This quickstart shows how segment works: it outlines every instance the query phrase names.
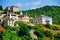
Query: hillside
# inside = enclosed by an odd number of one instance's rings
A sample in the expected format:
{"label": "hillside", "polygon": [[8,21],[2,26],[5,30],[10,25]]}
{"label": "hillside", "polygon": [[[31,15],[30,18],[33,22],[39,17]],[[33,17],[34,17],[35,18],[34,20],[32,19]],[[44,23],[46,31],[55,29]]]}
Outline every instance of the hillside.
{"label": "hillside", "polygon": [[46,15],[50,17],[52,17],[53,21],[53,23],[58,24],[60,24],[60,6],[46,6],[39,8],[30,10],[24,11],[23,12],[25,15],[25,12],[28,12],[28,15],[34,17],[36,16],[34,15],[38,16],[36,15],[42,15],[40,14]]}
{"label": "hillside", "polygon": [[[2,39],[2,40],[60,40],[60,25],[57,24],[60,24],[60,14],[59,13],[60,13],[60,7],[59,6],[45,6],[41,8],[33,9],[33,10],[27,10],[27,11],[23,11],[24,15],[26,12],[28,12],[28,16],[35,17],[35,14],[37,17],[38,15],[47,15],[47,16],[52,17],[53,20],[52,20],[53,21],[53,24],[51,25],[50,24],[46,24],[46,25],[40,23],[38,24],[38,23],[37,24],[34,24],[34,26],[29,25],[28,24],[20,21],[17,21],[18,26],[17,27],[10,26],[8,25],[5,27],[4,28],[1,27],[0,29],[1,31],[0,31],[0,40]],[[4,29],[4,28],[6,28]],[[6,31],[5,30],[6,30]],[[5,31],[5,32],[4,31]]]}
{"label": "hillside", "polygon": [[[56,30],[52,30],[46,27],[45,25],[41,24],[42,28],[45,30],[51,31],[52,35],[53,36],[58,33],[60,32],[60,30]],[[60,29],[60,25],[53,24],[52,26],[55,26],[59,28]],[[43,39],[48,40],[49,40],[49,37],[44,36],[46,37]]]}

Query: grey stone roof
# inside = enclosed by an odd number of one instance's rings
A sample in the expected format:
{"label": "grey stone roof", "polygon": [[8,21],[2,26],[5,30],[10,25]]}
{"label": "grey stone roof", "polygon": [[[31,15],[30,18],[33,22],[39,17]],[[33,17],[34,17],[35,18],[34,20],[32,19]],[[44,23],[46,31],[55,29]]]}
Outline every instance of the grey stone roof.
{"label": "grey stone roof", "polygon": [[39,17],[44,18],[52,18],[45,15],[39,15]]}
{"label": "grey stone roof", "polygon": [[10,7],[14,7],[18,8],[18,6],[12,6]]}

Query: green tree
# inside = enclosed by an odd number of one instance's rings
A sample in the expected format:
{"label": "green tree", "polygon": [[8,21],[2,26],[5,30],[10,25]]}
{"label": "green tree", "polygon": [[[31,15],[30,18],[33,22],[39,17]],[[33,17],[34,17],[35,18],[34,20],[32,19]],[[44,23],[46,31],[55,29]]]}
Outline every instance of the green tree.
{"label": "green tree", "polygon": [[44,30],[43,30],[38,29],[33,33],[37,35],[38,39],[39,40],[44,40]]}
{"label": "green tree", "polygon": [[2,6],[0,6],[0,10],[3,10]]}
{"label": "green tree", "polygon": [[19,36],[29,35],[29,30],[26,26],[22,26],[20,29],[19,34]]}
{"label": "green tree", "polygon": [[50,37],[52,37],[52,33],[49,31],[44,31],[45,36]]}
{"label": "green tree", "polygon": [[5,30],[7,31],[3,31],[1,32],[2,40],[18,40],[18,35],[15,33],[13,33],[9,30]]}
{"label": "green tree", "polygon": [[60,32],[54,35],[54,40],[60,40]]}
{"label": "green tree", "polygon": [[53,23],[58,24],[60,25],[60,13],[59,15],[60,11],[60,6],[50,6],[46,5],[46,6],[39,8],[38,8],[31,10],[26,10],[22,12],[25,12],[23,13],[28,12],[29,16],[34,18],[36,14],[37,16],[43,14],[41,15],[45,15],[51,17],[52,17],[52,19]]}
{"label": "green tree", "polygon": [[36,25],[31,28],[35,29],[42,29],[42,26],[39,24],[34,24]]}
{"label": "green tree", "polygon": [[13,32],[10,38],[10,40],[18,40],[18,36],[14,33]]}

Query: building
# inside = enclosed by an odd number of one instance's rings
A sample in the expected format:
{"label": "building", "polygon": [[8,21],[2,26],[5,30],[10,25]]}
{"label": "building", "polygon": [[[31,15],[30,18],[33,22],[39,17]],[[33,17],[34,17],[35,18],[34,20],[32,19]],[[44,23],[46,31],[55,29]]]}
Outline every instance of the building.
{"label": "building", "polygon": [[44,24],[48,23],[52,25],[52,18],[49,17],[44,15],[38,15],[40,16],[36,16],[33,20],[33,23],[40,23]]}
{"label": "building", "polygon": [[4,11],[0,10],[0,13],[4,13]]}
{"label": "building", "polygon": [[22,11],[19,16],[20,19],[18,20],[25,22],[29,22],[29,17],[26,12],[26,15],[23,15]]}
{"label": "building", "polygon": [[8,25],[11,26],[18,26],[16,23],[17,20],[18,22],[18,15],[13,13],[7,13],[5,18],[3,20],[4,26]]}
{"label": "building", "polygon": [[24,15],[23,14],[21,11],[20,15],[16,14],[12,12],[7,12],[6,16],[5,14],[3,18],[2,18],[4,26],[8,25],[14,27],[14,26],[18,26],[19,25],[15,22],[18,21],[27,22],[25,23],[29,22],[29,16],[26,15],[28,14]]}
{"label": "building", "polygon": [[3,17],[7,14],[0,14],[0,27],[2,23],[3,21]]}
{"label": "building", "polygon": [[19,10],[20,9],[16,6],[8,6],[7,9],[12,12],[18,12]]}
{"label": "building", "polygon": [[29,33],[30,33],[30,34],[33,39],[37,39],[37,35],[35,34],[34,33],[35,30],[31,29]]}
{"label": "building", "polygon": [[10,10],[11,6],[8,6],[6,9]]}
{"label": "building", "polygon": [[20,15],[16,14],[13,12],[8,12],[5,14],[1,14],[0,19],[0,26],[2,22],[3,26],[9,25],[10,26],[15,27],[13,26],[18,26],[18,23],[17,25],[16,21],[20,21],[28,23],[30,18],[29,17],[26,12],[26,15],[24,15],[21,11]]}

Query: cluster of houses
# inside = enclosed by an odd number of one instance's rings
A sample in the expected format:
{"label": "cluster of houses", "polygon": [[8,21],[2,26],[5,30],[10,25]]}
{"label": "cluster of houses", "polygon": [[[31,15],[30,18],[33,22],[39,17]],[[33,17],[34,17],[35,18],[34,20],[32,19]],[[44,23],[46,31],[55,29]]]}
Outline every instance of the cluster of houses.
{"label": "cluster of houses", "polygon": [[[19,11],[19,8],[16,6],[10,6],[8,7],[7,7],[10,12],[4,13],[6,14],[1,14],[0,17],[0,24],[2,24],[5,26],[8,25],[13,26],[11,27],[17,26],[19,25],[15,22],[18,21],[22,21],[27,23],[31,22],[30,21],[29,22],[30,18],[27,14],[28,14],[27,12],[25,16],[21,11],[20,14],[18,14],[14,13]],[[33,24],[37,23],[41,23],[44,24],[48,23],[52,25],[52,18],[49,17],[44,15],[39,15],[34,18],[33,19],[33,23],[32,21]],[[0,25],[0,26],[1,26],[2,25]]]}

